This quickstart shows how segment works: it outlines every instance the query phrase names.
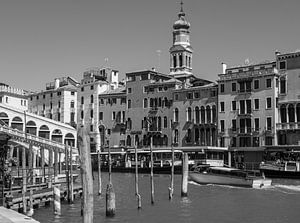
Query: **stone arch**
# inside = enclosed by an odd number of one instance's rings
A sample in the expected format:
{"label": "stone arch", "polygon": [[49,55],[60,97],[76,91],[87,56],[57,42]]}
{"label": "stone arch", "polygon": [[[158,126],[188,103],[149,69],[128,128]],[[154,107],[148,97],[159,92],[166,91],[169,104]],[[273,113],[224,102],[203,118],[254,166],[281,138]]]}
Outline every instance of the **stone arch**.
{"label": "stone arch", "polygon": [[3,125],[3,124],[9,126],[9,119],[8,115],[4,112],[0,112],[0,124]]}
{"label": "stone arch", "polygon": [[48,126],[46,125],[42,125],[39,129],[39,131],[38,136],[44,138],[49,139],[50,137],[50,131]]}
{"label": "stone arch", "polygon": [[11,122],[11,128],[16,129],[20,131],[23,131],[23,120],[18,116],[17,116],[13,118]]}
{"label": "stone arch", "polygon": [[71,133],[67,133],[64,138],[64,141],[66,145],[69,145],[73,147],[75,146],[75,138],[73,134]]}
{"label": "stone arch", "polygon": [[27,122],[26,125],[26,133],[33,135],[35,135],[36,137],[37,133],[37,127],[35,122],[31,120]]}
{"label": "stone arch", "polygon": [[62,133],[60,129],[56,129],[52,131],[51,140],[62,143],[63,141],[63,137]]}

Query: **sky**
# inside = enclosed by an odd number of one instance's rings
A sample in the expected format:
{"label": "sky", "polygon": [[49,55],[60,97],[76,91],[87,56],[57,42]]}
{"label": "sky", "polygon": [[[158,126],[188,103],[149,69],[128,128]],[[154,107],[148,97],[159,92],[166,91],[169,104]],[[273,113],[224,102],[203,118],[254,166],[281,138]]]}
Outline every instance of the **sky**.
{"label": "sky", "polygon": [[[124,78],[126,73],[130,72],[150,69],[155,66],[158,71],[169,74],[169,49],[172,44],[172,25],[178,19],[177,15],[180,9],[180,0],[50,0],[0,0],[0,81],[15,87],[35,91],[45,89],[46,83],[53,81],[55,77],[71,76],[80,81],[84,71],[91,67],[109,66],[120,71],[120,79]],[[252,63],[275,59],[275,51],[290,52],[300,49],[300,0],[184,0],[183,8],[186,14],[186,18],[191,24],[191,44],[194,50],[193,57],[193,74],[197,77],[215,81],[222,69],[221,63],[225,62],[229,66],[242,65],[247,58]]]}

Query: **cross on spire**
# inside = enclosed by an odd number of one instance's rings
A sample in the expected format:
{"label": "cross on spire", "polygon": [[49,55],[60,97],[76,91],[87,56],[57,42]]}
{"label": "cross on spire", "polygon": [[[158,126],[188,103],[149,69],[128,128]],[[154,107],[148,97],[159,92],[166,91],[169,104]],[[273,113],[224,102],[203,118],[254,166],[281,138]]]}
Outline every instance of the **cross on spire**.
{"label": "cross on spire", "polygon": [[181,4],[181,8],[180,12],[183,12],[183,1],[181,1],[180,4]]}

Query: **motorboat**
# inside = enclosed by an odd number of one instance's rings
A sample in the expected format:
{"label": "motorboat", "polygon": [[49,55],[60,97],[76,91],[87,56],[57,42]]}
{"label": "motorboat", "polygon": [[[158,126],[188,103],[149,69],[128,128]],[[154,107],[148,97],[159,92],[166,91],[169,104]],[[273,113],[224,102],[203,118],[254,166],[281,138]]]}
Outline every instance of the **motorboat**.
{"label": "motorboat", "polygon": [[212,166],[204,165],[200,165],[193,168],[189,173],[189,180],[195,182],[199,184],[208,184],[225,185],[242,187],[257,188],[263,188],[271,186],[272,180],[268,179],[263,176],[257,176],[257,173],[254,172],[251,174],[248,172],[239,169],[227,167]]}
{"label": "motorboat", "polygon": [[283,161],[277,160],[279,161],[271,161],[261,162],[259,167],[260,171],[264,173],[266,175],[265,176],[273,178],[289,178],[300,179],[300,162],[298,161]]}

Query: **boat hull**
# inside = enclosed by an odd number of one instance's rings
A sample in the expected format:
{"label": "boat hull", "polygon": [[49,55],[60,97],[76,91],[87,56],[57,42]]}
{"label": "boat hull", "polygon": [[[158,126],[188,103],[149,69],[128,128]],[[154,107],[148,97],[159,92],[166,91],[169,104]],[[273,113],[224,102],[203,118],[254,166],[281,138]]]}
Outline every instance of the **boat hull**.
{"label": "boat hull", "polygon": [[300,171],[288,171],[280,170],[264,169],[260,169],[260,171],[264,173],[266,177],[274,178],[278,178],[295,179],[300,179]]}
{"label": "boat hull", "polygon": [[271,180],[262,178],[242,178],[229,176],[225,176],[212,174],[203,173],[195,172],[190,172],[189,175],[189,180],[195,182],[199,184],[209,184],[224,185],[241,187],[256,188],[260,188],[264,187],[271,186]]}

